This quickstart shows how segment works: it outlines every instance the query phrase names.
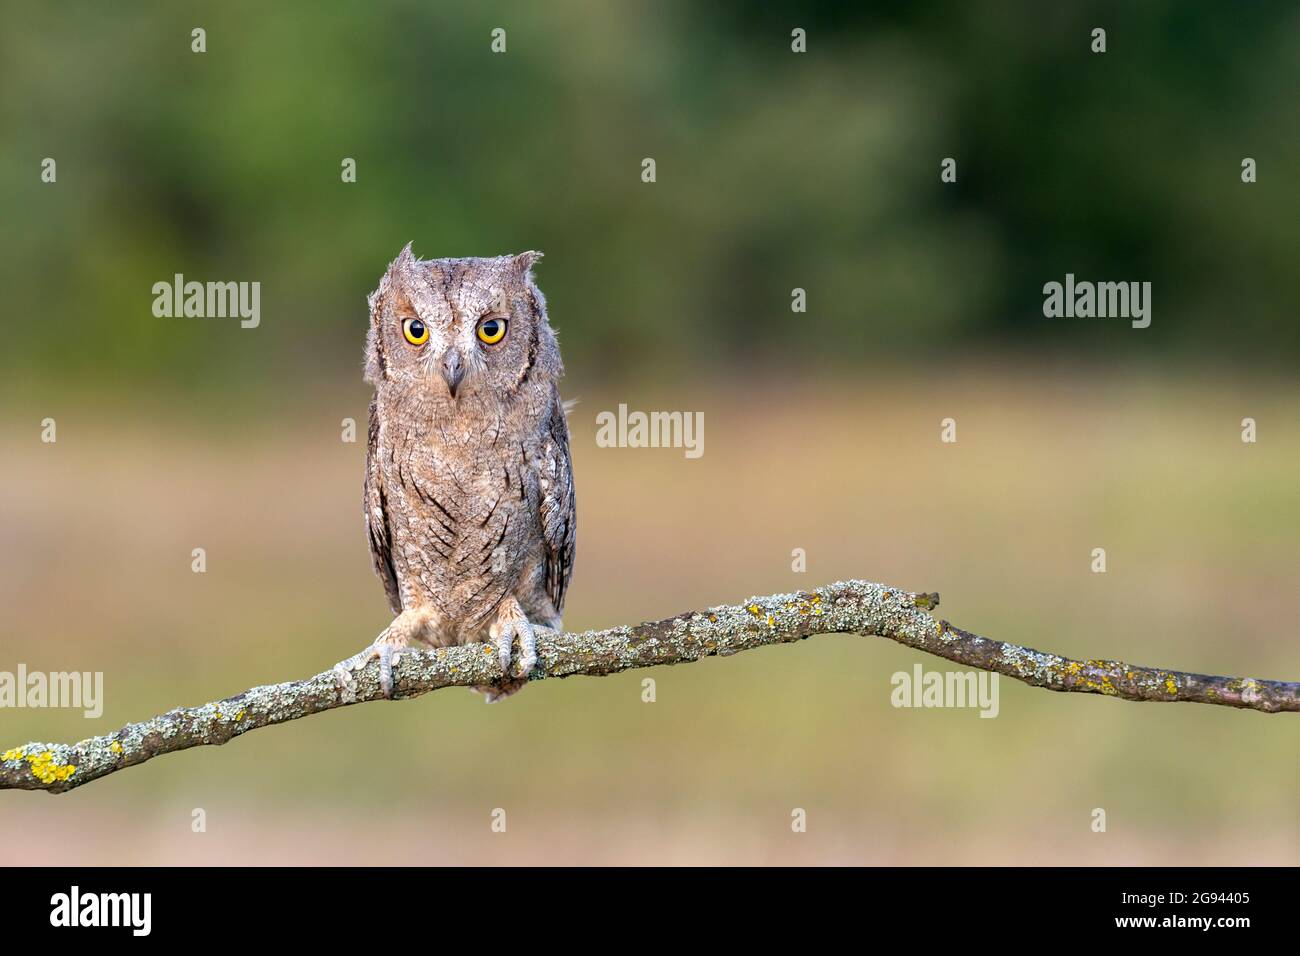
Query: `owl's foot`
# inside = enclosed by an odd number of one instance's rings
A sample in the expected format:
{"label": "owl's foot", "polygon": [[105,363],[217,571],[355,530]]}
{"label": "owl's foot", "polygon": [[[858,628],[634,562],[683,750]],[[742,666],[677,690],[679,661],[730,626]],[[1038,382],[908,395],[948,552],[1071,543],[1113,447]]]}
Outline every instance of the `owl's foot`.
{"label": "owl's foot", "polygon": [[343,694],[355,693],[355,682],[353,672],[360,671],[375,659],[379,659],[380,684],[386,698],[392,698],[393,681],[392,669],[400,660],[402,650],[409,647],[422,634],[427,623],[428,615],[421,610],[412,609],[403,612],[363,651],[335,665],[334,672]]}
{"label": "owl's foot", "polygon": [[496,619],[489,629],[489,635],[495,645],[502,669],[508,677],[511,665],[513,641],[518,638],[520,646],[519,664],[521,677],[526,677],[536,665],[536,633],[516,598],[508,597],[498,610]]}
{"label": "owl's foot", "polygon": [[372,661],[378,658],[380,665],[380,681],[386,698],[392,698],[392,668],[400,659],[400,649],[407,645],[399,645],[386,641],[382,634],[372,645],[356,655],[336,664],[333,670],[341,690],[355,694],[355,680],[352,673],[363,669]]}
{"label": "owl's foot", "polygon": [[[474,691],[483,694],[487,703],[493,703],[519,692],[528,682],[528,676],[536,665],[536,640],[538,631],[551,632],[549,627],[531,624],[518,601],[511,597],[502,604],[496,619],[489,629],[489,635],[497,650],[499,660],[506,675],[498,684],[472,687]],[[510,678],[513,643],[517,636],[520,647],[519,665],[520,677]]]}

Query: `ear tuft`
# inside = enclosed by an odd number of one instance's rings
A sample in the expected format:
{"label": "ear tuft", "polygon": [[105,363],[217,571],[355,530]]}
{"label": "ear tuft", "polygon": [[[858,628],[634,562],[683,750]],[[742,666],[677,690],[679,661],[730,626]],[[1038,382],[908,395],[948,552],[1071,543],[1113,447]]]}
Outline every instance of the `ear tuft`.
{"label": "ear tuft", "polygon": [[416,261],[412,251],[412,247],[413,241],[408,241],[390,265],[388,270],[391,271],[402,265],[407,265],[412,264]]}
{"label": "ear tuft", "polygon": [[513,262],[520,275],[526,279],[530,277],[531,271],[536,262],[543,257],[543,253],[539,251],[528,251],[513,256]]}
{"label": "ear tuft", "polygon": [[412,266],[417,262],[412,253],[411,249],[412,243],[408,242],[402,249],[394,260],[386,267],[379,286],[374,293],[374,297],[380,297],[387,291],[392,277],[399,272]]}

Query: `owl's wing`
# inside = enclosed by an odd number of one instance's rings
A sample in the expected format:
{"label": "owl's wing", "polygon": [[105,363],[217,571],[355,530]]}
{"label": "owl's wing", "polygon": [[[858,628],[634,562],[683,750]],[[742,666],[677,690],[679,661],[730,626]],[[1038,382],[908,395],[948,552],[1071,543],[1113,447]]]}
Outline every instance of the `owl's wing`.
{"label": "owl's wing", "polygon": [[369,409],[368,442],[364,488],[364,504],[366,525],[374,570],[384,584],[390,608],[395,615],[401,613],[402,607],[396,572],[392,560],[392,546],[388,520],[387,505],[380,474],[377,449],[379,433],[379,426],[376,403],[378,399],[372,399]]}
{"label": "owl's wing", "polygon": [[540,498],[540,514],[545,553],[546,591],[557,613],[562,611],[566,593],[573,569],[576,535],[576,514],[572,467],[566,414],[557,389],[553,394],[551,417],[544,425],[540,476],[543,480]]}

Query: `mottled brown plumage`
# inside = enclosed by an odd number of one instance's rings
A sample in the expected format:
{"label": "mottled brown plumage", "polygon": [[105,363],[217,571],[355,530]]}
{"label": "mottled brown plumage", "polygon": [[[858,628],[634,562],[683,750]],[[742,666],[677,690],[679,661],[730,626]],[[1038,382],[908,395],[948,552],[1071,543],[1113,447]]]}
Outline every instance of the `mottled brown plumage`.
{"label": "mottled brown plumage", "polygon": [[[370,297],[370,325],[366,353],[366,380],[373,384],[364,493],[365,519],[374,566],[396,617],[370,648],[339,665],[340,678],[378,656],[386,691],[391,690],[391,663],[396,651],[415,642],[441,646],[491,639],[508,668],[513,640],[519,639],[521,673],[526,674],[535,663],[535,625],[557,630],[575,555],[575,507],[567,425],[557,383],[563,372],[557,341],[530,271],[540,253],[484,259],[417,260],[407,244]],[[490,701],[519,688],[518,679],[488,690]]]}

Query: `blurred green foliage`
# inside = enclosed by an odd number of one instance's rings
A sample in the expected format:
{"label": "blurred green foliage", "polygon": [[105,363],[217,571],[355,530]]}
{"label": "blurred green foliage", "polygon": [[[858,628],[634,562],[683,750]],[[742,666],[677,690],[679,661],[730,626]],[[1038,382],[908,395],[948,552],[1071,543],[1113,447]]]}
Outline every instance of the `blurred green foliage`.
{"label": "blurred green foliage", "polygon": [[[1140,353],[1250,361],[1293,358],[1300,347],[1297,193],[1300,129],[1292,100],[1300,74],[1300,7],[1162,2],[1057,6],[1026,2],[969,4],[416,3],[35,4],[9,7],[0,39],[0,198],[4,211],[0,268],[7,295],[2,372],[46,381],[249,383],[281,376],[359,375],[365,295],[406,240],[424,257],[544,250],[539,273],[572,370],[587,375],[745,365],[768,356],[859,365],[877,355],[1019,348]],[[1064,276],[1153,282],[1153,328],[1137,334],[1119,320],[1044,320],[1041,286]],[[188,278],[262,282],[262,327],[250,332],[230,320],[155,319],[150,286],[179,272]],[[958,184],[939,183],[942,157],[958,158]],[[1107,27],[1108,53],[1090,53],[1089,31]],[[1259,161],[1259,183],[1241,184],[1242,157]],[[790,53],[792,27],[808,30],[808,54]],[[792,288],[808,290],[808,314],[790,313]],[[43,157],[58,161],[57,185],[39,182]],[[207,29],[207,53],[190,52],[192,27]],[[343,157],[357,159],[358,183],[340,182]],[[490,52],[490,30],[507,29],[507,53]],[[657,160],[657,183],[641,183],[642,158]]]}

